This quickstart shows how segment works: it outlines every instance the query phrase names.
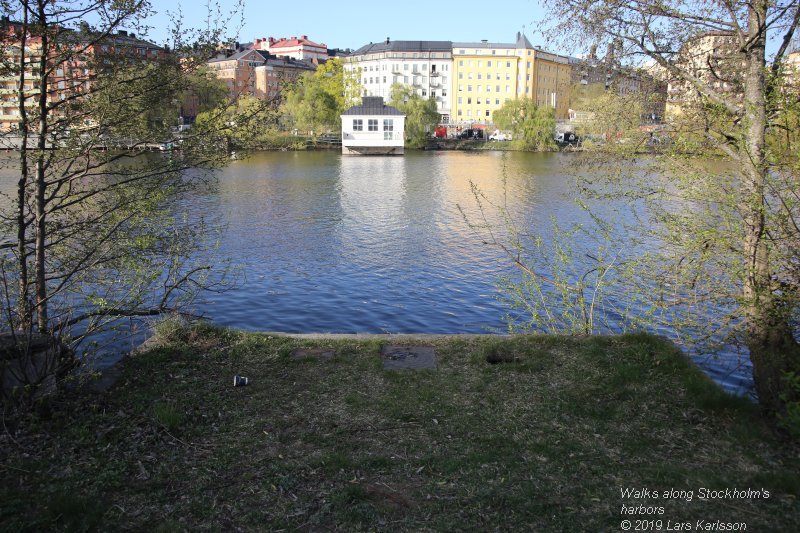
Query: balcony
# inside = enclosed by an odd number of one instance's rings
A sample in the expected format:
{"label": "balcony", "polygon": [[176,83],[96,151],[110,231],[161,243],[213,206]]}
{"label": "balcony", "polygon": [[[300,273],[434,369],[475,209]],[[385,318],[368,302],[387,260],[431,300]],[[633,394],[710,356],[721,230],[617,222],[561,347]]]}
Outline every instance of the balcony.
{"label": "balcony", "polygon": [[[2,87],[0,90],[0,95],[13,94],[17,94],[20,90],[16,88],[12,88]],[[28,88],[24,90],[25,94],[31,96],[39,93],[38,89]]]}

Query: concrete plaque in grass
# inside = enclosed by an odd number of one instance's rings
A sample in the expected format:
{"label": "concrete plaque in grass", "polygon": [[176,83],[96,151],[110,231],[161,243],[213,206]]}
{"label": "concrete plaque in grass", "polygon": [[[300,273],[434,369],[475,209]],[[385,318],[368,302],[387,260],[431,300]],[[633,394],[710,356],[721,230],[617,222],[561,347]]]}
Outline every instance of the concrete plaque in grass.
{"label": "concrete plaque in grass", "polygon": [[322,360],[330,360],[334,355],[334,349],[318,348],[296,348],[291,353],[291,357],[295,359],[303,359],[310,358]]}
{"label": "concrete plaque in grass", "polygon": [[434,347],[428,346],[401,346],[391,345],[382,347],[381,353],[384,369],[436,369],[436,360]]}

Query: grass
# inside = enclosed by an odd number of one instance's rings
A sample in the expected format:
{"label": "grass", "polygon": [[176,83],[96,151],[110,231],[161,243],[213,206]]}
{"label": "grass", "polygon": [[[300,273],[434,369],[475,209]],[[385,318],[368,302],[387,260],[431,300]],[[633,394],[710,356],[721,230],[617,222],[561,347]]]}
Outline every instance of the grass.
{"label": "grass", "polygon": [[[794,531],[800,518],[800,460],[796,445],[779,439],[761,422],[756,406],[723,393],[666,341],[646,335],[583,338],[536,336],[509,338],[454,338],[436,341],[437,371],[383,371],[379,357],[382,341],[309,341],[236,332],[203,325],[191,329],[162,327],[150,351],[126,359],[123,378],[109,394],[65,396],[22,418],[6,419],[0,443],[0,529],[9,531],[180,530],[337,530],[438,531],[442,530],[619,531],[622,505],[655,504],[652,500],[621,499],[621,487],[643,487],[662,490],[767,489],[769,500],[662,500],[665,521],[718,520],[747,523],[747,531]],[[293,359],[290,352],[299,346],[334,349],[332,360]],[[251,385],[233,388],[234,374],[248,376]]]}

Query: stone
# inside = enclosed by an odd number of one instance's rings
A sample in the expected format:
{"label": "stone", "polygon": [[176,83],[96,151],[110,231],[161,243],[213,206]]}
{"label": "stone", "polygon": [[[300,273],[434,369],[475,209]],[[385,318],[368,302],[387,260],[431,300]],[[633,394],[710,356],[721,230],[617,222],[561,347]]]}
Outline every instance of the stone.
{"label": "stone", "polygon": [[52,337],[35,333],[31,335],[4,333],[0,335],[0,403],[13,402],[27,395],[38,398],[53,394],[56,390],[56,376],[63,353],[61,344]]}
{"label": "stone", "polygon": [[384,369],[436,369],[436,362],[435,349],[431,346],[411,346],[390,345],[382,347],[381,354]]}

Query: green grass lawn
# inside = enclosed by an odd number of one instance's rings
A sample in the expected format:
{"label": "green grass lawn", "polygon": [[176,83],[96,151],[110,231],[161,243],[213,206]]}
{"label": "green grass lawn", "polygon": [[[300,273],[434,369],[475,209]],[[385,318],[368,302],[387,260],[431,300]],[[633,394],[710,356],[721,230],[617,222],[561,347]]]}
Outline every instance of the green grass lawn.
{"label": "green grass lawn", "polygon": [[[163,345],[126,359],[123,377],[108,394],[73,394],[20,419],[6,419],[0,442],[0,527],[9,531],[84,530],[178,531],[182,530],[593,531],[620,531],[621,520],[661,520],[661,529],[688,521],[695,532],[699,521],[745,523],[747,531],[795,531],[800,520],[800,459],[797,446],[777,438],[761,421],[756,406],[724,394],[669,343],[647,335],[582,338],[531,336],[511,338],[454,338],[435,341],[438,370],[383,371],[379,353],[383,341],[309,341],[201,327],[171,331]],[[768,490],[769,499],[700,499],[700,489]],[[621,488],[692,491],[692,498],[622,498]],[[332,348],[336,354],[331,360],[293,359],[290,352],[299,346]],[[622,507],[638,506],[663,507],[663,515],[621,515]],[[232,387],[235,373],[249,377],[248,387]]]}

